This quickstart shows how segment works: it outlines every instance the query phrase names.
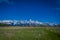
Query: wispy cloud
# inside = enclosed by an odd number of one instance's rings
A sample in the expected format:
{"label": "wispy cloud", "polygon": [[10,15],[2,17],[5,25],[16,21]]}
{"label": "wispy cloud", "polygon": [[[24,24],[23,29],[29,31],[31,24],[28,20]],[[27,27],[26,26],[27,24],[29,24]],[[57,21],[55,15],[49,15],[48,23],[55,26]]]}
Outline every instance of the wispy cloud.
{"label": "wispy cloud", "polygon": [[5,2],[9,4],[14,4],[14,2],[13,1],[5,0],[0,0],[0,3]]}
{"label": "wispy cloud", "polygon": [[0,4],[2,2],[8,2],[10,0],[0,0]]}
{"label": "wispy cloud", "polygon": [[56,3],[59,4],[60,4],[60,0],[57,0]]}
{"label": "wispy cloud", "polygon": [[60,10],[60,8],[56,8],[56,10]]}

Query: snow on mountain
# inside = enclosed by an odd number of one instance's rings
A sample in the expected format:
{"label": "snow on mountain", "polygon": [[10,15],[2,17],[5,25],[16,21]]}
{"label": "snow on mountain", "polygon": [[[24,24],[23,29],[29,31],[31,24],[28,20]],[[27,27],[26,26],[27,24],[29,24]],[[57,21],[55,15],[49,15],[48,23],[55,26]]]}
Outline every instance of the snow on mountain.
{"label": "snow on mountain", "polygon": [[7,24],[12,24],[10,23],[14,21],[11,20],[0,20],[0,23]]}
{"label": "snow on mountain", "polygon": [[58,24],[54,23],[47,23],[51,26],[56,26]]}
{"label": "snow on mountain", "polygon": [[21,24],[25,25],[29,24],[30,25],[51,25],[52,26],[57,24],[53,23],[48,23],[36,21],[29,19],[31,20],[0,20],[0,23],[13,25],[21,25]]}

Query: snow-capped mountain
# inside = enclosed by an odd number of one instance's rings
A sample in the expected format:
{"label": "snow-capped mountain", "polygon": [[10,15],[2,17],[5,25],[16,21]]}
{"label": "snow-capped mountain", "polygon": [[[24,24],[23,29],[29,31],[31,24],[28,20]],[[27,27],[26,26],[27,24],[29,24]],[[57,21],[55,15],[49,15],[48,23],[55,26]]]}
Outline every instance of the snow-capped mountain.
{"label": "snow-capped mountain", "polygon": [[54,23],[48,23],[36,21],[29,19],[31,20],[0,20],[1,25],[2,24],[7,24],[15,26],[13,25],[15,25],[19,26],[17,25],[21,26],[25,25],[23,26],[29,26],[27,25],[32,26],[40,25],[38,26],[42,25],[46,25],[53,26],[58,25]]}

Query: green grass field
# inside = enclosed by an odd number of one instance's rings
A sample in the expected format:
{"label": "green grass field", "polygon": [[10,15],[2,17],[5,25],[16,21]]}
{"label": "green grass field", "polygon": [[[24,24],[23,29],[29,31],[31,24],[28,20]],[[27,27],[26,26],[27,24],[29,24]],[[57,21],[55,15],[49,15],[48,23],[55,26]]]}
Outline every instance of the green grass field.
{"label": "green grass field", "polygon": [[0,40],[60,40],[60,28],[58,27],[0,27]]}

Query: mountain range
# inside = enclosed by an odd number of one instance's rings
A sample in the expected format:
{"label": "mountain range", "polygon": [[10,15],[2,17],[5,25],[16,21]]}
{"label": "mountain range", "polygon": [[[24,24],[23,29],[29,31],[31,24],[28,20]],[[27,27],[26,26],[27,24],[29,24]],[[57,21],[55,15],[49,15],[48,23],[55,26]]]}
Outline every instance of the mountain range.
{"label": "mountain range", "polygon": [[0,20],[0,24],[5,24],[11,26],[57,26],[59,24],[52,23],[42,22],[36,21],[29,19],[31,20]]}

